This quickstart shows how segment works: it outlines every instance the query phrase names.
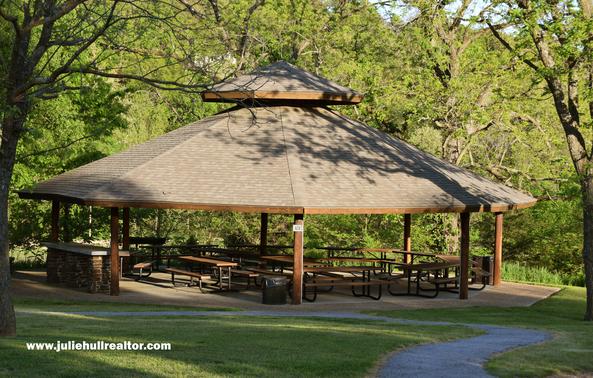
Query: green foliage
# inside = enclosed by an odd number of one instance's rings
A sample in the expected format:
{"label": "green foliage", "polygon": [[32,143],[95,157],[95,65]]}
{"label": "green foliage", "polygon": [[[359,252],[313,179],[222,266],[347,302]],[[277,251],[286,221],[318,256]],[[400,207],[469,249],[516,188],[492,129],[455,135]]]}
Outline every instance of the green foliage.
{"label": "green foliage", "polygon": [[572,275],[582,271],[581,249],[582,245],[582,231],[581,226],[582,218],[579,201],[561,201],[555,202],[547,201],[538,204],[532,209],[515,213],[508,221],[506,227],[505,256],[509,261],[522,262],[531,266],[544,266],[555,272],[560,272],[567,275]]}
{"label": "green foliage", "polygon": [[46,252],[44,248],[36,247],[30,247],[16,246],[10,249],[10,258],[13,264],[13,268],[17,270],[21,269],[24,270],[40,268],[44,267],[46,258]]}
{"label": "green foliage", "polygon": [[513,262],[505,262],[502,267],[502,279],[506,281],[554,285],[584,286],[584,277],[583,273],[577,274],[570,276],[552,272],[545,267],[540,267],[515,263]]}

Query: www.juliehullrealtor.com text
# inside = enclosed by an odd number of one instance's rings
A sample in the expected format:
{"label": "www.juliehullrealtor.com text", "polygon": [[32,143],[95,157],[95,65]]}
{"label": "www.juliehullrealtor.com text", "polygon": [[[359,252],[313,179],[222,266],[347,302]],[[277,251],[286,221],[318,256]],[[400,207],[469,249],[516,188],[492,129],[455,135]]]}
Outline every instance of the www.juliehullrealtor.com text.
{"label": "www.juliehullrealtor.com text", "polygon": [[52,350],[56,352],[65,351],[107,351],[111,350],[116,351],[148,351],[152,350],[157,351],[167,351],[171,350],[171,343],[138,343],[129,341],[117,342],[97,341],[93,342],[81,341],[71,341],[62,342],[60,341],[45,343],[47,342],[38,343],[36,342],[26,343],[27,350]]}

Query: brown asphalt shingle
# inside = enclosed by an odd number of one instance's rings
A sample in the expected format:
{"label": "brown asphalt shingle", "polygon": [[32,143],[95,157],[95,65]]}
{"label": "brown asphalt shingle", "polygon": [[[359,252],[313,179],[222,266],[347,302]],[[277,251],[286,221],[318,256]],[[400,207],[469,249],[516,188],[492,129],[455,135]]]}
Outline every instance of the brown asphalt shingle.
{"label": "brown asphalt shingle", "polygon": [[90,205],[220,209],[228,208],[244,211],[294,212],[304,209],[306,213],[324,212],[341,213],[390,213],[456,211],[503,211],[511,208],[531,206],[535,200],[531,196],[481,177],[469,171],[443,161],[412,146],[366,125],[349,119],[333,111],[319,107],[270,106],[250,109],[242,108],[201,120],[126,151],[91,163],[41,183],[30,191],[20,192],[24,198],[67,199]]}

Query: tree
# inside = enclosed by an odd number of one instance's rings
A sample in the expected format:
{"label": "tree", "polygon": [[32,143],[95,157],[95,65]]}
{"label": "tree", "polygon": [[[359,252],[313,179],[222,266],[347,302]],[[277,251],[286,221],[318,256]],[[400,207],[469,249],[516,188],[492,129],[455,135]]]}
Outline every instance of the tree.
{"label": "tree", "polygon": [[[400,69],[403,74],[394,81],[408,83],[399,89],[404,95],[397,98],[392,108],[401,114],[394,124],[406,125],[405,137],[414,144],[452,163],[483,172],[502,181],[507,172],[498,173],[497,166],[486,159],[481,146],[485,140],[491,140],[495,144],[500,144],[507,135],[511,134],[508,115],[522,99],[514,99],[503,96],[503,89],[512,81],[516,82],[506,64],[510,54],[501,47],[479,21],[492,5],[483,1],[465,0],[452,2],[448,1],[410,0],[395,2],[388,8],[391,12],[391,23],[394,34],[406,36],[400,48],[404,51],[400,60],[410,62]],[[432,216],[433,220],[441,225],[438,231],[444,242],[441,248],[455,254],[459,249],[459,233],[458,214],[440,214]],[[506,154],[506,149],[495,148],[500,154],[499,162],[506,163],[511,154]]]}
{"label": "tree", "polygon": [[[593,3],[589,0],[582,0],[575,2],[517,0],[495,2],[496,7],[492,11],[486,21],[489,29],[502,45],[517,56],[543,80],[553,100],[556,112],[566,139],[566,143],[575,171],[578,176],[581,189],[583,220],[583,246],[582,253],[584,265],[587,301],[584,319],[593,322],[593,148],[590,141],[593,112]],[[514,33],[514,41],[496,27],[502,22],[512,26],[510,33]]]}
{"label": "tree", "polygon": [[[0,49],[0,115],[2,135],[0,146],[0,337],[16,334],[16,323],[13,307],[8,294],[9,282],[8,200],[18,143],[26,132],[27,118],[40,100],[54,98],[64,92],[91,87],[88,78],[95,75],[114,82],[139,81],[164,90],[198,91],[204,88],[210,76],[224,58],[219,45],[210,46],[206,38],[198,39],[209,28],[209,5],[183,0],[118,0],[110,1],[62,0],[26,1],[0,0],[0,36],[7,41]],[[183,67],[179,71],[172,67]]]}

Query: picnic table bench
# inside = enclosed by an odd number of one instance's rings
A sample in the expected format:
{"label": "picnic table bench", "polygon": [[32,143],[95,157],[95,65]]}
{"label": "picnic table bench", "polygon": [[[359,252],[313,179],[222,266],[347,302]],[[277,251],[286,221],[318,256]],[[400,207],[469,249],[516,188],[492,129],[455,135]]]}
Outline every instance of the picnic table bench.
{"label": "picnic table bench", "polygon": [[201,291],[203,290],[202,285],[202,280],[211,278],[211,276],[206,274],[191,271],[182,269],[168,267],[169,268],[164,268],[165,272],[171,273],[171,280],[174,287],[175,285],[175,274],[180,275],[184,275],[190,277],[190,283],[186,286],[192,286],[194,278],[197,278],[199,288]]}
{"label": "picnic table bench", "polygon": [[[156,261],[144,261],[146,262],[142,262],[134,264],[132,268],[132,274],[134,270],[138,270],[139,272],[134,280],[138,281],[142,278],[146,278],[150,276],[152,272],[153,265]],[[144,275],[143,274],[143,270],[148,270],[148,274]]]}
{"label": "picnic table bench", "polygon": [[230,271],[232,275],[242,277],[247,279],[247,283],[246,285],[248,290],[250,288],[250,284],[252,278],[253,279],[254,285],[257,286],[257,278],[261,275],[258,273],[253,271],[247,270],[238,270],[234,269]]}
{"label": "picnic table bench", "polygon": [[293,276],[292,272],[277,271],[261,268],[250,267],[245,269],[254,273],[257,273],[261,275],[282,276],[290,278]]}
{"label": "picnic table bench", "polygon": [[[459,269],[459,263],[445,261],[439,262],[413,263],[397,263],[396,265],[403,269],[407,278],[407,292],[403,293],[392,292],[390,288],[388,290],[390,294],[395,296],[408,295],[413,295],[432,298],[437,297],[442,287],[446,289],[448,284],[453,284],[457,285],[459,278],[457,274],[453,277],[449,277],[448,273],[450,269]],[[422,282],[428,283],[432,285],[434,289],[425,289],[420,286]],[[412,293],[411,287],[412,277],[414,277],[416,286],[415,293]],[[421,294],[421,291],[434,291],[432,295]]]}

